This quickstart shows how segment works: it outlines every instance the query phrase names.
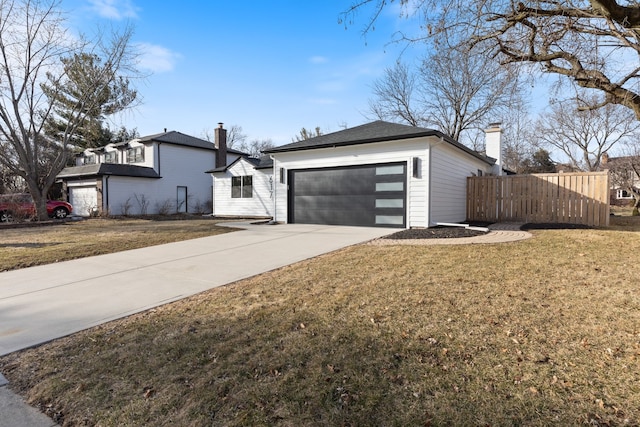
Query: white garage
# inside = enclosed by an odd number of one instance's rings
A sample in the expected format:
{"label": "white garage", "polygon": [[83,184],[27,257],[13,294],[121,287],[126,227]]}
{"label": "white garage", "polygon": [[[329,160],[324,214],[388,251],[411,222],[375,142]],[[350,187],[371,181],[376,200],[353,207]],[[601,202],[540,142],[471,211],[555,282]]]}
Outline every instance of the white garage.
{"label": "white garage", "polygon": [[[356,226],[409,228],[414,227],[431,227],[443,222],[458,222],[466,220],[466,197],[467,177],[501,172],[497,160],[467,148],[439,131],[380,121],[371,123],[266,150],[273,160],[273,172],[275,187],[273,191],[274,217],[275,222],[351,225]],[[495,143],[486,142],[488,153],[500,153],[499,126],[486,131],[496,133]]]}

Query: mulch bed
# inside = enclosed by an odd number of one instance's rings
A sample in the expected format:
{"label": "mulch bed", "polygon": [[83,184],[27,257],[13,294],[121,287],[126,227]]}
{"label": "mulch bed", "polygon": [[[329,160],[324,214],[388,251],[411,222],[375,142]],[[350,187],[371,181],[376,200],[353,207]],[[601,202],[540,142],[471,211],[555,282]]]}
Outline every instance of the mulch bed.
{"label": "mulch bed", "polygon": [[[453,227],[439,226],[431,228],[415,228],[403,230],[384,237],[381,239],[393,239],[397,240],[414,239],[430,239],[453,238],[459,238],[480,236],[487,233],[480,231],[467,229],[460,227]],[[580,224],[554,223],[526,223],[520,229],[525,231],[534,230],[554,230],[577,229],[591,229],[595,227]],[[474,223],[470,225],[485,227],[492,223]]]}
{"label": "mulch bed", "polygon": [[486,234],[485,232],[475,230],[471,230],[460,227],[435,227],[426,229],[420,228],[415,228],[403,230],[384,237],[384,239],[428,239],[451,238],[473,237]]}

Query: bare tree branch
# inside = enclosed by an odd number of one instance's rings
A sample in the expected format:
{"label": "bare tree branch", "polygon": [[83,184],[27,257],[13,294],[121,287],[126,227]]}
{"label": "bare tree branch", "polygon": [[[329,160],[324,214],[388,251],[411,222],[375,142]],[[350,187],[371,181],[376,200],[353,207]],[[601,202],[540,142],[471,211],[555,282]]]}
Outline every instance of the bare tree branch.
{"label": "bare tree branch", "polygon": [[[98,108],[104,108],[100,94],[127,77],[124,72],[134,72],[133,54],[130,48],[132,31],[129,27],[122,33],[98,37],[93,43],[68,36],[58,0],[0,0],[0,162],[4,168],[21,177],[25,182],[35,202],[39,219],[46,219],[46,194],[60,171],[65,166],[72,144],[73,137],[88,114]],[[90,83],[76,98],[77,104],[72,106],[69,117],[65,117],[65,130],[58,136],[52,136],[43,131],[45,124],[56,115],[64,101],[61,89],[69,79],[70,67],[66,67],[63,60],[78,54],[94,55],[102,60],[101,65],[86,76]],[[122,91],[118,100],[109,106],[104,114],[110,114],[127,108],[134,102]],[[48,85],[50,90],[43,89]]]}

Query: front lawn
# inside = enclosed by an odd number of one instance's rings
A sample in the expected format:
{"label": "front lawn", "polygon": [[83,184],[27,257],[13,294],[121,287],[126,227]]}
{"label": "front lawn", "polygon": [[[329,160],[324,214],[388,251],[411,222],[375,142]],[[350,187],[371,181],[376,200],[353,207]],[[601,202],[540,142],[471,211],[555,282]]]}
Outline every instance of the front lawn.
{"label": "front lawn", "polygon": [[243,426],[248,425],[309,426],[542,425],[640,425],[640,287],[633,274],[640,261],[640,220],[626,218],[621,226],[614,217],[608,230],[533,230],[534,239],[508,244],[447,246],[355,246],[245,280],[0,359],[0,370],[10,381],[10,386],[63,425]]}
{"label": "front lawn", "polygon": [[103,254],[202,237],[233,231],[233,229],[215,225],[219,220],[203,217],[195,217],[180,220],[176,217],[145,219],[136,218],[106,219],[99,218],[79,221],[54,221],[43,224],[33,223],[14,228],[12,224],[0,224],[0,272],[10,270]]}

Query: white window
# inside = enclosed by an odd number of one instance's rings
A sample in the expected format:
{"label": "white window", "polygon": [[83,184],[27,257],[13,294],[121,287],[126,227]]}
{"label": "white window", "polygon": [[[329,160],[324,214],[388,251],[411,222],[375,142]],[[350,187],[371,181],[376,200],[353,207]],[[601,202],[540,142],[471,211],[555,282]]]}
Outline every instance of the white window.
{"label": "white window", "polygon": [[89,155],[86,155],[84,159],[84,164],[87,165],[92,164],[96,164],[96,156],[93,154]]}
{"label": "white window", "polygon": [[633,198],[632,194],[626,190],[622,189],[618,189],[616,195],[617,199],[629,199]]}
{"label": "white window", "polygon": [[104,163],[117,163],[117,152],[115,151],[108,151],[110,152],[106,152],[104,156]]}
{"label": "white window", "polygon": [[232,191],[231,198],[252,198],[252,176],[233,176],[232,179]]}
{"label": "white window", "polygon": [[144,162],[144,147],[142,146],[137,146],[139,147],[135,147],[129,148],[127,150],[127,163],[139,163]]}

